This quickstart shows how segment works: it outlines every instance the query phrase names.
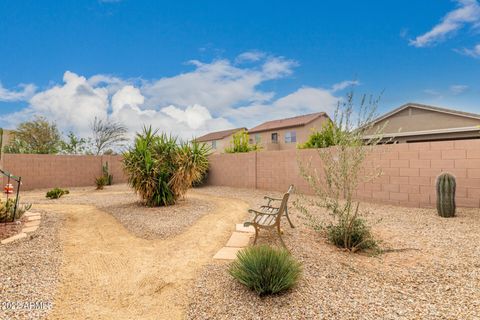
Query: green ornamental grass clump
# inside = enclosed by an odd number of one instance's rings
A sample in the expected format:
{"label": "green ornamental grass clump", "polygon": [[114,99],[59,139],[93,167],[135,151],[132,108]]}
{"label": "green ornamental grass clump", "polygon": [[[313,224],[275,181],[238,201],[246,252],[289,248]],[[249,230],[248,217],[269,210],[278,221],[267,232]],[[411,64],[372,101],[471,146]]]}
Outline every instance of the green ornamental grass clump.
{"label": "green ornamental grass clump", "polygon": [[298,281],[302,272],[302,268],[300,263],[296,261],[286,249],[277,249],[264,245],[260,246],[255,246],[244,249],[238,253],[237,258],[231,265],[228,272],[241,283],[257,293],[259,295],[275,294],[287,290],[295,285]]}
{"label": "green ornamental grass clump", "polygon": [[46,193],[46,197],[52,199],[57,199],[61,197],[66,194],[69,194],[69,190],[65,189],[57,188],[57,187],[52,189]]}

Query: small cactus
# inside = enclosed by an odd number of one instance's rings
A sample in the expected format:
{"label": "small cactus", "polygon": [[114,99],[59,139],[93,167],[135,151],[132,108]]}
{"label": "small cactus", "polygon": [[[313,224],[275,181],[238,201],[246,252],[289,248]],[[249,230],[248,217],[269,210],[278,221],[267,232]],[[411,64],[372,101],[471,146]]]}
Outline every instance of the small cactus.
{"label": "small cactus", "polygon": [[448,173],[441,173],[437,178],[436,182],[437,202],[437,208],[438,214],[442,217],[451,217],[455,216],[456,205],[455,201],[456,181],[454,176]]}

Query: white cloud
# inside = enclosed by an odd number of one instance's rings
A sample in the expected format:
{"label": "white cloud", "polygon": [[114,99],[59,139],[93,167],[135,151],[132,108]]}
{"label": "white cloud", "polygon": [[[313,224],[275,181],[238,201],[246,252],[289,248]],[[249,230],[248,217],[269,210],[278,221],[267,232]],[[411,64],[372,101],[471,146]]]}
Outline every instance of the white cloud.
{"label": "white cloud", "polygon": [[17,101],[28,100],[34,93],[36,89],[36,86],[32,84],[20,85],[21,89],[21,90],[17,91],[9,90],[3,87],[1,83],[0,84],[0,101],[10,102],[13,101]]}
{"label": "white cloud", "polygon": [[122,79],[114,76],[98,74],[88,78],[69,71],[65,72],[62,83],[38,92],[28,99],[29,105],[21,111],[0,117],[0,122],[11,127],[36,115],[42,115],[55,122],[63,132],[70,130],[87,137],[90,133],[90,125],[94,117],[107,118],[124,123],[132,134],[141,130],[143,126],[151,126],[184,138],[189,138],[209,132],[242,126],[252,127],[264,121],[320,111],[332,112],[340,99],[335,92],[359,83],[350,80],[335,84],[332,88],[318,88],[305,86],[285,96],[275,97],[275,93],[258,89],[264,83],[291,75],[297,62],[280,57],[264,56],[257,61],[242,67],[233,64],[228,60],[217,60],[210,63],[206,63],[194,60],[189,63],[194,67],[191,71],[169,77],[149,80],[137,79]]}
{"label": "white cloud", "polygon": [[471,24],[476,28],[480,22],[480,6],[477,0],[457,0],[458,8],[450,12],[442,19],[440,23],[435,26],[429,31],[421,35],[410,41],[410,45],[417,47],[424,47],[437,44],[437,43],[442,41],[467,24]]}
{"label": "white cloud", "polygon": [[294,92],[278,99],[269,104],[253,104],[229,110],[227,115],[232,118],[242,120],[237,126],[245,126],[250,128],[259,124],[265,121],[295,116],[305,114],[319,112],[326,112],[331,115],[335,109],[340,99],[330,90],[322,88],[302,87]]}
{"label": "white cloud", "polygon": [[469,89],[469,86],[465,85],[458,84],[456,85],[451,85],[449,88],[449,89],[454,95],[458,95],[463,93]]}
{"label": "white cloud", "polygon": [[260,51],[247,51],[237,56],[237,57],[235,60],[236,63],[251,62],[255,62],[260,60],[265,57],[265,53]]}
{"label": "white cloud", "polygon": [[256,103],[271,100],[273,93],[260,90],[256,87],[265,81],[279,79],[290,75],[297,64],[293,61],[279,57],[270,57],[261,63],[259,67],[241,68],[233,65],[227,60],[218,60],[211,63],[204,63],[194,60],[189,62],[196,67],[193,71],[174,76],[148,82],[142,87],[142,91],[146,97],[146,106],[164,106],[172,104],[178,106],[184,107],[196,104],[207,106],[213,115],[217,115],[230,106],[245,102]]}
{"label": "white cloud", "polygon": [[480,44],[477,44],[477,45],[470,49],[466,48],[460,49],[456,49],[455,51],[464,55],[475,58],[480,58]]}
{"label": "white cloud", "polygon": [[359,81],[355,80],[347,80],[334,84],[332,87],[332,92],[335,92],[343,90],[349,87],[353,87],[359,85],[360,83]]}
{"label": "white cloud", "polygon": [[207,108],[196,104],[188,107],[184,110],[183,110],[172,105],[161,109],[161,111],[177,121],[177,123],[185,123],[191,128],[195,130],[203,126],[207,121],[212,119],[211,115]]}

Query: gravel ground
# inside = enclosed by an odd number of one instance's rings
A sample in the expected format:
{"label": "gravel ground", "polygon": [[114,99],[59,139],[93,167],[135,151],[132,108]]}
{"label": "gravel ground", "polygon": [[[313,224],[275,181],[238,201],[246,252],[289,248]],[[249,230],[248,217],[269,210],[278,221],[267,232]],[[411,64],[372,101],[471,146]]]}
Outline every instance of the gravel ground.
{"label": "gravel ground", "polygon": [[[0,319],[43,319],[49,313],[57,285],[58,273],[61,262],[61,247],[58,240],[57,231],[61,222],[60,218],[56,215],[42,212],[42,221],[39,229],[24,239],[5,245],[0,245]],[[37,305],[30,305],[30,303],[37,303]],[[16,310],[11,309],[16,306]]]}
{"label": "gravel ground", "polygon": [[21,230],[25,221],[24,217],[22,217],[14,222],[2,223],[0,223],[0,240],[2,240],[14,235],[18,234]]}
{"label": "gravel ground", "polygon": [[[284,220],[284,239],[294,256],[303,263],[304,275],[298,286],[279,296],[260,298],[232,279],[227,273],[228,263],[213,263],[205,267],[190,292],[188,319],[480,319],[480,209],[459,209],[456,217],[452,219],[439,218],[434,209],[420,209],[371,204],[362,204],[373,213],[366,217],[371,222],[377,221],[373,228],[374,235],[381,241],[381,248],[389,250],[381,255],[353,254],[342,251],[327,243],[323,237],[305,226],[296,212],[292,210],[293,222],[298,227],[292,230]],[[203,187],[200,192],[243,199],[252,205],[258,205],[265,192],[219,187]],[[273,236],[260,238],[259,243],[276,243]],[[314,214],[323,219],[328,220],[328,215],[318,209]]]}
{"label": "gravel ground", "polygon": [[24,201],[42,204],[76,204],[93,205],[102,210],[111,214],[126,228],[136,236],[146,239],[162,239],[176,235],[195,223],[199,218],[213,209],[214,204],[187,195],[185,199],[180,199],[175,206],[150,208],[142,205],[138,196],[125,184],[119,184],[117,185],[109,186],[102,190],[96,190],[93,188],[69,188],[70,194],[64,196],[59,199],[54,200],[46,199],[45,194],[47,190],[42,190],[26,192],[23,197]]}

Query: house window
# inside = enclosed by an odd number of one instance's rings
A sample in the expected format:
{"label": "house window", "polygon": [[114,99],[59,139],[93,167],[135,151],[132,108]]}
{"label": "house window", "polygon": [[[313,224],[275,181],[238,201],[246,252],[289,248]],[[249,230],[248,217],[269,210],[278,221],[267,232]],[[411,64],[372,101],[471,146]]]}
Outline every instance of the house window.
{"label": "house window", "polygon": [[256,144],[260,144],[261,140],[261,136],[258,132],[256,135],[255,133],[255,142]]}
{"label": "house window", "polygon": [[215,140],[211,142],[212,149],[216,149],[217,147],[217,141]]}
{"label": "house window", "polygon": [[285,133],[285,143],[295,143],[296,141],[296,131],[290,131]]}
{"label": "house window", "polygon": [[278,133],[272,133],[271,135],[271,139],[272,143],[278,143]]}

